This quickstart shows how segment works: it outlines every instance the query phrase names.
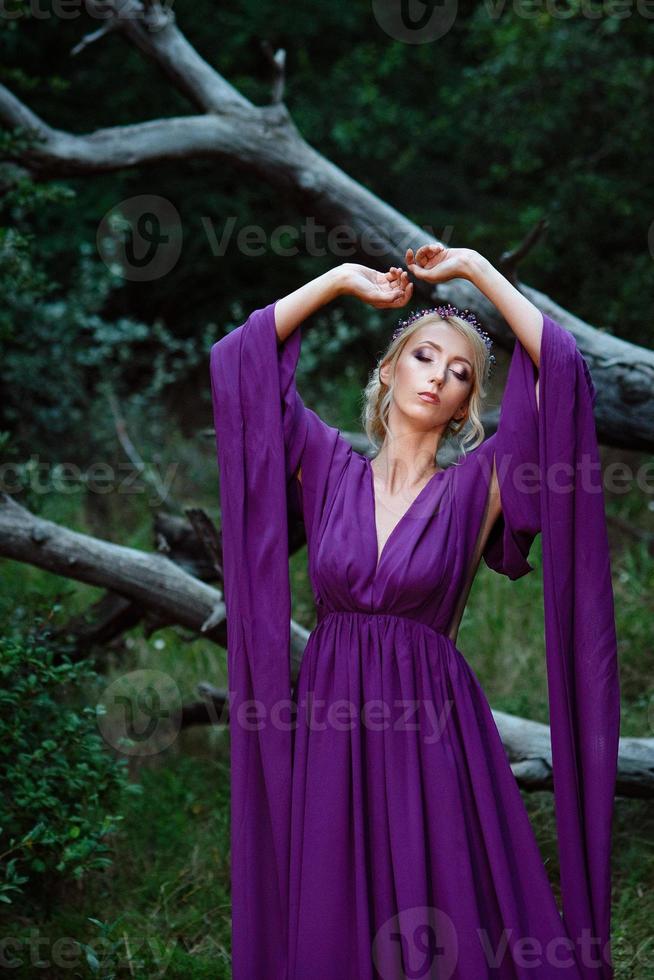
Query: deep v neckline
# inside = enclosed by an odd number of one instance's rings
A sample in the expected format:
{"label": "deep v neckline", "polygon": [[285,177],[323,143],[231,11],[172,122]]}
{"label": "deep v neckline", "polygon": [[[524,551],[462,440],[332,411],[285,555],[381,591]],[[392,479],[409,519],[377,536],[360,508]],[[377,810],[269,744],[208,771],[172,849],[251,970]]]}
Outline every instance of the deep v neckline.
{"label": "deep v neckline", "polygon": [[376,497],[374,479],[375,475],[371,465],[370,457],[365,457],[368,471],[372,511],[372,526],[374,534],[375,551],[376,557],[375,576],[376,576],[389,545],[396,534],[400,526],[437,478],[445,475],[450,468],[435,472],[421,489],[389,533],[380,553],[376,511]]}

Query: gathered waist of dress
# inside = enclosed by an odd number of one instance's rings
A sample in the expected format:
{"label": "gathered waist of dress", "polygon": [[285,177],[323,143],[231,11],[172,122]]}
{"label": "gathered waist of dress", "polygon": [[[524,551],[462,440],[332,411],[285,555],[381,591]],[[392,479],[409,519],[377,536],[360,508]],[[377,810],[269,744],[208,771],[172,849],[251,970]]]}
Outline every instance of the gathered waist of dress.
{"label": "gathered waist of dress", "polygon": [[387,612],[370,610],[337,610],[329,609],[319,604],[317,607],[317,625],[319,625],[325,620],[334,617],[358,617],[364,620],[389,620],[402,621],[411,624],[416,627],[426,629],[438,636],[448,639],[447,634],[416,618]]}

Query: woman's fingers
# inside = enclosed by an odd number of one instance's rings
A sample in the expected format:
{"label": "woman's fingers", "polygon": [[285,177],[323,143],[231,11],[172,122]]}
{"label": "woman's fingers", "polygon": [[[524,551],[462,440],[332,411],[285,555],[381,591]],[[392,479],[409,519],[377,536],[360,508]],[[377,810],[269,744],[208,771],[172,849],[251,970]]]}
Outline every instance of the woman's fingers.
{"label": "woman's fingers", "polygon": [[421,263],[426,263],[431,261],[436,258],[445,251],[445,246],[440,243],[430,243],[419,248],[416,254],[416,262]]}
{"label": "woman's fingers", "polygon": [[410,296],[412,291],[412,284],[403,284],[398,282],[395,286],[387,291],[377,302],[372,301],[374,305],[380,308],[398,306],[402,306]]}
{"label": "woman's fingers", "polygon": [[418,249],[418,255],[426,252],[435,253],[443,250],[445,246],[441,243],[429,243],[422,246]]}
{"label": "woman's fingers", "polygon": [[387,284],[390,286],[397,286],[403,289],[406,288],[408,278],[408,274],[405,270],[395,269],[387,274]]}
{"label": "woman's fingers", "polygon": [[446,249],[442,243],[428,243],[419,247],[415,252],[412,248],[407,248],[405,255],[406,264],[411,265],[424,259],[433,257]]}

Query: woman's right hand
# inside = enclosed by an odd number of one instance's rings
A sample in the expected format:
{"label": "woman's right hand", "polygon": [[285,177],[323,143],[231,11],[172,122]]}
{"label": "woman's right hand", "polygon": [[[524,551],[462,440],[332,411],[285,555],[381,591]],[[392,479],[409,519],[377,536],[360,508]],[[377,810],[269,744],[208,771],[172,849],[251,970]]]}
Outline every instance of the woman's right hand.
{"label": "woman's right hand", "polygon": [[354,263],[345,263],[342,267],[343,294],[351,295],[376,308],[396,308],[403,307],[410,300],[413,290],[413,283],[409,282],[408,273],[400,268],[392,267],[385,273]]}
{"label": "woman's right hand", "polygon": [[475,258],[479,258],[479,254],[472,249],[448,247],[442,243],[438,242],[421,246],[415,253],[411,248],[407,249],[405,257],[406,264],[413,275],[431,284],[437,284],[447,282],[454,278],[470,279],[471,274],[470,270]]}

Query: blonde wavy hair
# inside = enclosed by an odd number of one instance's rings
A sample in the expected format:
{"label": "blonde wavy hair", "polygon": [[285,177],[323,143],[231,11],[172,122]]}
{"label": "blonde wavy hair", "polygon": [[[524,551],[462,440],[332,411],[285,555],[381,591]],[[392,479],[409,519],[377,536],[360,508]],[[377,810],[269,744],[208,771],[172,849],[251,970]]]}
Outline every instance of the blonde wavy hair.
{"label": "blonde wavy hair", "polygon": [[473,352],[472,386],[469,395],[466,415],[459,421],[451,420],[441,437],[439,448],[448,440],[458,438],[461,451],[465,454],[483,442],[485,433],[480,419],[483,400],[487,394],[487,386],[490,368],[489,353],[483,340],[472,325],[457,315],[426,314],[415,321],[391,341],[374,368],[362,395],[363,407],[361,417],[362,425],[369,440],[378,452],[387,436],[392,435],[388,427],[388,419],[393,397],[393,382],[388,386],[381,381],[380,368],[386,361],[390,361],[392,380],[395,375],[395,366],[404,348],[416,331],[429,324],[443,322],[450,326],[468,341]]}

